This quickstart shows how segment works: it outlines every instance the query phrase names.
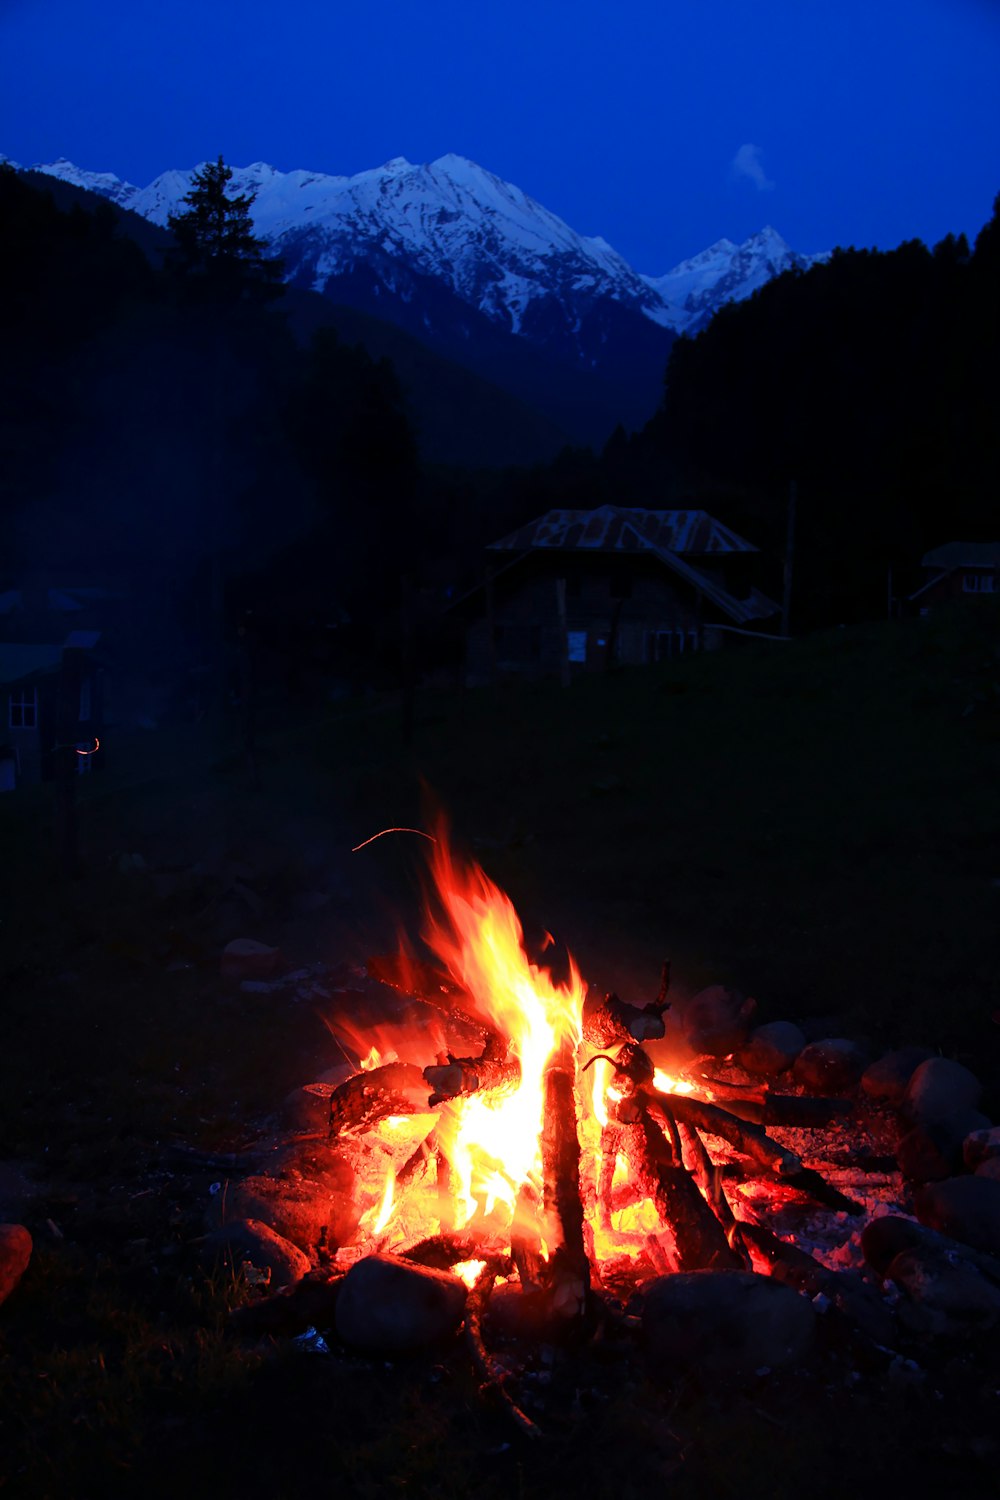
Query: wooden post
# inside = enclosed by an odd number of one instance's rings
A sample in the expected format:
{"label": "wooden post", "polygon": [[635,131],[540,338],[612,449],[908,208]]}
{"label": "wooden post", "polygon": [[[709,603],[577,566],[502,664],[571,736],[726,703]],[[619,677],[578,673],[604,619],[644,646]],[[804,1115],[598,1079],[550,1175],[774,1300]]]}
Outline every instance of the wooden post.
{"label": "wooden post", "polygon": [[789,636],[791,594],[793,570],[795,517],[797,498],[797,484],[793,479],[789,486],[785,548],[783,567],[783,593],[781,619],[781,635]]}
{"label": "wooden post", "polygon": [[555,580],[558,625],[560,644],[560,685],[565,688],[569,686],[571,682],[566,601],[566,580],[563,576]]}
{"label": "wooden post", "polygon": [[487,658],[489,665],[489,679],[491,685],[495,684],[497,677],[497,659],[495,633],[494,594],[492,569],[487,565],[485,581],[485,596],[487,643]]}

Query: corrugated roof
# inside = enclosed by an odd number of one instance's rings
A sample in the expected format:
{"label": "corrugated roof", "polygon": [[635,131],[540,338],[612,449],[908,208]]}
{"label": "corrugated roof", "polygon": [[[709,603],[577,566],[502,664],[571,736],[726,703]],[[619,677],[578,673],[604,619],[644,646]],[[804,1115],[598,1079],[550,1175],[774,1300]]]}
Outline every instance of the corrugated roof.
{"label": "corrugated roof", "polygon": [[754,588],[746,600],[739,600],[678,553],[698,555],[732,552],[753,552],[757,549],[703,511],[654,511],[605,506],[593,511],[573,510],[554,510],[490,546],[489,551],[569,550],[602,553],[643,553],[653,557],[686,581],[738,625],[777,614],[779,606]]}
{"label": "corrugated roof", "polygon": [[606,505],[593,510],[555,509],[489,546],[489,550],[523,551],[538,548],[610,552],[664,549],[674,554],[697,555],[757,551],[754,546],[703,510],[654,510]]}
{"label": "corrugated roof", "polygon": [[927,552],[922,559],[923,566],[938,568],[947,571],[959,567],[1000,567],[1000,541],[996,542],[951,542]]}

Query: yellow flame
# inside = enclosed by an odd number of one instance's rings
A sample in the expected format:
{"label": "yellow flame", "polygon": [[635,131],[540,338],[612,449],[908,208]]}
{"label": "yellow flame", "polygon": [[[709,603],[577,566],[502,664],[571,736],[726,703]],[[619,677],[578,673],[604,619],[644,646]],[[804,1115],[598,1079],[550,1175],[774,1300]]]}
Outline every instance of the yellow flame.
{"label": "yellow flame", "polygon": [[483,1260],[474,1259],[454,1264],[451,1269],[458,1276],[471,1291],[487,1263]]}
{"label": "yellow flame", "polygon": [[687,1080],[677,1078],[660,1069],[656,1069],[653,1078],[654,1087],[661,1092],[673,1093],[681,1095],[690,1094],[694,1089],[694,1084]]}
{"label": "yellow flame", "polygon": [[388,1223],[392,1213],[395,1188],[395,1172],[391,1167],[387,1174],[382,1200],[377,1214],[372,1226],[372,1233],[377,1236],[384,1230]]}

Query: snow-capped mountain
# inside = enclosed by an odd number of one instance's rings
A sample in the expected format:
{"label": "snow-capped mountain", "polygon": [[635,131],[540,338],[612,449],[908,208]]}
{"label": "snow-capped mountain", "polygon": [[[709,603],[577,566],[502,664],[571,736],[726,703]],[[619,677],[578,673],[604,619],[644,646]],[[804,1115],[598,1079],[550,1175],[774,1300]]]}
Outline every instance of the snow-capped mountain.
{"label": "snow-capped mountain", "polygon": [[[742,299],[784,269],[807,266],[815,257],[801,257],[769,226],[739,246],[726,238],[659,277],[641,276],[602,238],[583,236],[518,188],[463,157],[449,154],[427,165],[414,165],[400,157],[349,178],[297,170],[285,174],[262,162],[234,171],[233,190],[256,193],[253,214],[256,229],[285,260],[288,279],[322,292],[362,261],[381,266],[389,292],[399,294],[399,268],[433,279],[492,322],[531,339],[551,339],[557,327],[562,340],[576,341],[582,362],[590,361],[584,327],[596,305],[607,300],[673,332],[699,327],[723,301]],[[94,191],[162,226],[189,190],[192,172],[170,170],[142,189],[106,173],[88,173],[64,159],[32,169]]]}

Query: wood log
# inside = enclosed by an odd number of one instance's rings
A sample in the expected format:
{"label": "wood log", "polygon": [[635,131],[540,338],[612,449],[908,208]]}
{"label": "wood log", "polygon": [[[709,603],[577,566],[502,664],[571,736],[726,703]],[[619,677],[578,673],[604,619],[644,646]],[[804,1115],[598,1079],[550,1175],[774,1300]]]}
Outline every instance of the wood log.
{"label": "wood log", "polygon": [[625,1003],[613,992],[602,997],[595,991],[584,1003],[582,1020],[583,1036],[589,1045],[601,1050],[622,1044],[662,1038],[666,1030],[662,1016],[667,1004],[655,1002],[641,1009]]}
{"label": "wood log", "polygon": [[862,1215],[865,1211],[864,1205],[848,1197],[827,1182],[821,1174],[814,1169],[803,1167],[799,1171],[784,1175],[782,1179],[784,1185],[791,1187],[838,1212],[845,1212],[853,1216]]}
{"label": "wood log", "polygon": [[674,1241],[674,1270],[687,1271],[705,1268],[741,1268],[740,1256],[729,1245],[721,1225],[684,1167],[674,1163],[672,1154],[662,1133],[645,1112],[634,1124],[620,1125],[621,1148],[629,1161],[636,1198],[651,1197]]}
{"label": "wood log", "polygon": [[447,1063],[428,1066],[423,1071],[423,1078],[433,1091],[428,1104],[433,1107],[449,1099],[481,1092],[489,1092],[502,1095],[516,1089],[521,1077],[520,1063],[516,1056],[510,1056],[508,1044],[495,1032],[489,1038],[481,1055],[475,1058],[456,1057],[448,1053]]}
{"label": "wood log", "polygon": [[740,1119],[767,1126],[802,1128],[819,1127],[848,1116],[855,1106],[849,1099],[765,1094],[759,1099],[748,1097],[725,1097],[725,1108]]}
{"label": "wood log", "polygon": [[426,1085],[421,1070],[414,1065],[396,1062],[355,1074],[337,1087],[330,1096],[330,1134],[332,1138],[342,1131],[365,1131],[388,1116],[418,1113],[427,1109]]}
{"label": "wood log", "polygon": [[602,1229],[606,1230],[611,1228],[611,1214],[613,1210],[612,1188],[618,1153],[621,1151],[621,1133],[617,1124],[611,1121],[601,1129],[600,1152],[601,1160],[596,1191],[599,1224]]}
{"label": "wood log", "polygon": [[508,1388],[510,1372],[493,1359],[486,1348],[482,1334],[482,1318],[494,1286],[498,1272],[487,1267],[479,1277],[470,1292],[465,1312],[465,1340],[475,1368],[483,1382],[483,1389],[493,1394],[501,1403],[509,1418],[523,1435],[533,1439],[540,1436],[540,1430],[513,1399]]}
{"label": "wood log", "polygon": [[540,1205],[538,1193],[530,1183],[524,1183],[518,1193],[511,1230],[511,1256],[517,1268],[520,1284],[525,1290],[536,1289],[543,1284],[545,1263],[541,1252],[541,1226],[539,1214]]}
{"label": "wood log", "polygon": [[435,1235],[397,1252],[401,1258],[417,1264],[437,1269],[450,1269],[453,1265],[470,1260],[483,1260],[497,1267],[496,1274],[505,1273],[510,1266],[510,1259],[496,1234],[487,1234],[480,1228]]}
{"label": "wood log", "polygon": [[576,1109],[576,1066],[572,1048],[567,1043],[550,1058],[543,1077],[544,1100],[541,1143],[543,1225],[549,1255],[545,1278],[552,1313],[563,1322],[582,1319],[589,1301],[590,1269],[583,1233],[583,1210],[580,1189],[580,1153]]}
{"label": "wood log", "polygon": [[761,1127],[741,1119],[718,1106],[685,1095],[673,1094],[648,1089],[644,1091],[645,1106],[658,1119],[665,1120],[668,1115],[695,1127],[699,1131],[725,1139],[741,1154],[749,1157],[770,1172],[785,1178],[802,1171],[801,1159],[767,1135]]}
{"label": "wood log", "polygon": [[741,1223],[736,1218],[723,1190],[721,1175],[715,1166],[698,1131],[691,1124],[681,1123],[676,1126],[679,1133],[683,1150],[683,1161],[722,1227],[728,1243],[746,1269],[752,1269],[750,1256],[743,1242]]}

